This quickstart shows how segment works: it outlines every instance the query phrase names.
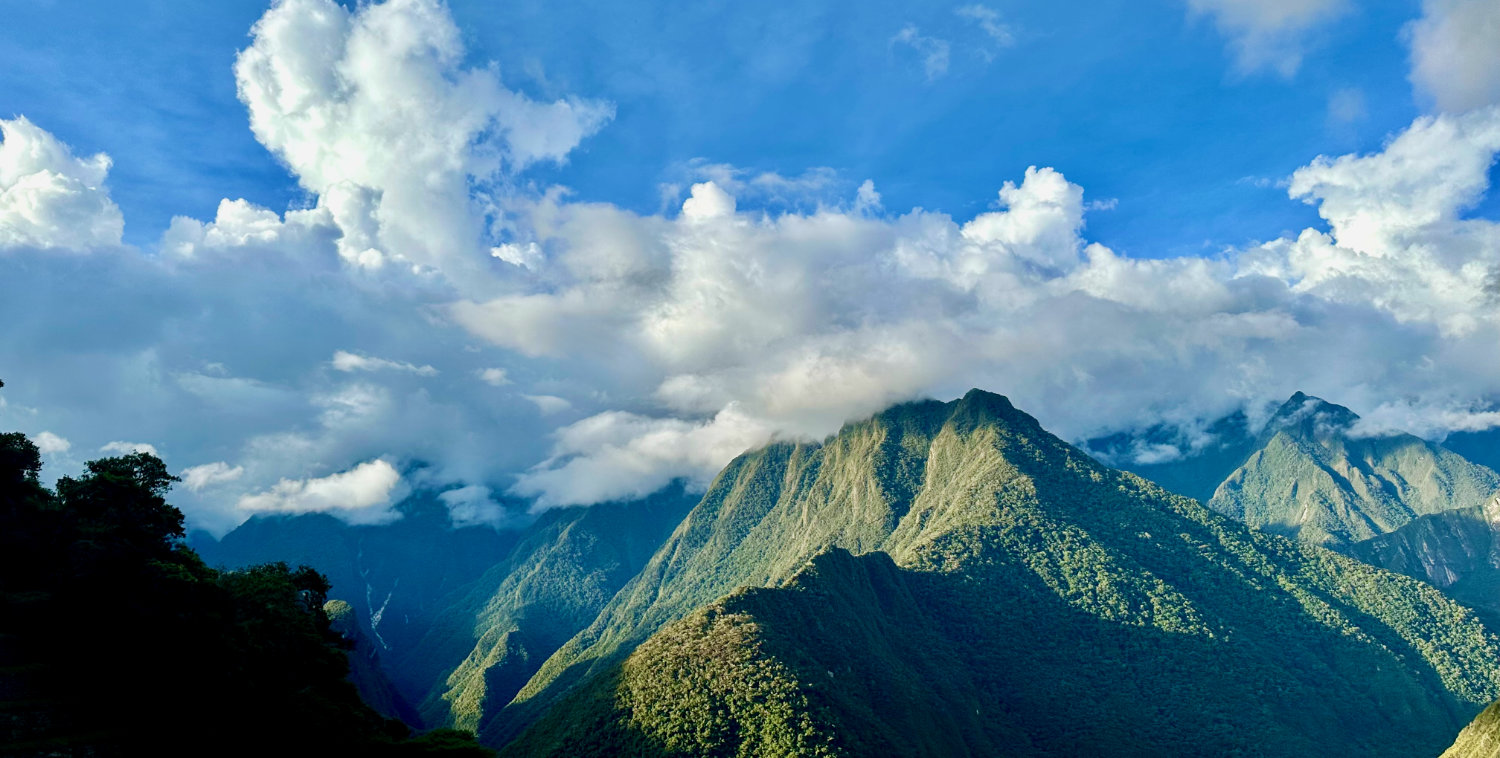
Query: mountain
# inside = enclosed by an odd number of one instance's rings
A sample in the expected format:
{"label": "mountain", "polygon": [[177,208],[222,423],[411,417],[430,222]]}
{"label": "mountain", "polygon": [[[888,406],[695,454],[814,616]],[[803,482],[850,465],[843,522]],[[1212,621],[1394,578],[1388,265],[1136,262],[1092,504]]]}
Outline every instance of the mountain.
{"label": "mountain", "polygon": [[323,611],[329,620],[331,629],[345,640],[348,647],[349,677],[364,702],[383,716],[411,724],[419,723],[416,712],[395,689],[381,664],[381,649],[366,637],[353,606],[345,600],[333,599],[324,602]]}
{"label": "mountain", "polygon": [[1298,392],[1276,412],[1259,436],[1257,448],[1222,483],[1207,502],[1209,507],[1260,529],[1335,548],[1391,531],[1420,516],[1481,503],[1500,488],[1500,475],[1438,445],[1407,434],[1373,437],[1359,436],[1354,427],[1359,417],[1348,409]]}
{"label": "mountain", "polygon": [[1443,590],[1452,597],[1482,611],[1496,628],[1500,628],[1500,496],[1495,496],[1481,505],[1447,511],[1418,518],[1392,532],[1353,544],[1347,550],[1348,554],[1367,563],[1425,581]]}
{"label": "mountain", "polygon": [[443,675],[440,663],[430,667],[393,665],[410,657],[417,664],[429,661],[417,648],[435,620],[447,607],[444,602],[449,595],[470,584],[507,555],[519,537],[517,530],[497,530],[488,526],[453,527],[446,507],[434,497],[413,497],[398,506],[403,518],[381,525],[353,525],[322,513],[259,516],[249,519],[216,543],[197,540],[196,547],[209,564],[233,568],[277,561],[310,566],[330,578],[330,597],[350,602],[361,636],[378,652],[402,702],[421,704],[433,682]]}
{"label": "mountain", "polygon": [[1487,707],[1467,726],[1460,732],[1454,744],[1441,754],[1440,758],[1500,758],[1500,701]]}
{"label": "mountain", "polygon": [[[417,668],[444,670],[423,704],[423,722],[474,730],[480,721],[504,707],[547,657],[592,621],[608,600],[638,572],[696,501],[678,485],[642,500],[548,510],[526,529],[512,553],[451,599],[416,650],[440,663]],[[410,655],[398,665],[411,667]]]}
{"label": "mountain", "polygon": [[1500,693],[1500,642],[1465,609],[1426,584],[1370,567],[1320,548],[1256,531],[1128,473],[1110,470],[1052,435],[1002,397],[974,390],[959,401],[908,403],[850,425],[823,443],[778,443],[744,454],[730,464],[645,567],[584,630],[553,655],[507,707],[480,724],[481,740],[515,755],[742,755],[1348,754],[1403,756],[1438,752],[1471,716]]}

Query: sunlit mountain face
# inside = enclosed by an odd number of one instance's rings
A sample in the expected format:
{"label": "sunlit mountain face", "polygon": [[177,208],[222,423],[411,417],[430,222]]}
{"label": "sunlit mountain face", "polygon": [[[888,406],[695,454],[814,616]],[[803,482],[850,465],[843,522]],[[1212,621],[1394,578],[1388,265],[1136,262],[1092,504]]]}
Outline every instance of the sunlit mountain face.
{"label": "sunlit mountain face", "polygon": [[[0,662],[0,692],[20,715],[4,749],[101,755],[150,747],[130,724],[157,724],[143,710],[104,725],[75,715],[109,705],[55,684],[63,679],[144,674],[69,655],[82,608],[109,608],[139,622],[125,639],[222,637],[201,655],[302,661],[313,673],[256,672],[263,691],[307,695],[293,729],[364,750],[531,754],[993,754],[1440,751],[1492,699],[1490,506],[1500,485],[1500,8],[1491,0],[1391,2],[1216,0],[1009,5],[994,2],[721,4],[266,0],[211,4],[87,0],[5,7],[0,33],[0,357],[0,477],[12,547],[0,610],[35,624],[1,627]],[[994,607],[1080,646],[1016,650],[1015,668],[971,660],[1002,647]],[[1189,669],[1207,660],[1241,686],[1211,692]],[[163,570],[185,585],[117,605]],[[300,632],[273,644],[249,631],[270,617]],[[183,617],[157,618],[189,597],[213,598]],[[931,733],[900,720],[957,713]],[[193,709],[202,735],[232,723]],[[1115,674],[1069,667],[1096,654]],[[1065,682],[1048,696],[1025,677]],[[1487,740],[1482,718],[1461,744]]]}

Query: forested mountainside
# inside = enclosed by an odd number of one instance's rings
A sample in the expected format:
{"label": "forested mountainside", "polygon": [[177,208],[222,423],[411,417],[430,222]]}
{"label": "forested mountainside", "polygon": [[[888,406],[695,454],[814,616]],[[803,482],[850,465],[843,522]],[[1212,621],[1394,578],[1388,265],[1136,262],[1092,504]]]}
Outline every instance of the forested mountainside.
{"label": "forested mountainside", "polygon": [[428,497],[401,504],[402,519],[383,525],[350,525],[322,513],[254,518],[203,550],[218,564],[234,567],[274,560],[309,565],[333,577],[330,597],[350,604],[349,617],[369,647],[366,661],[380,669],[355,669],[364,699],[414,725],[475,727],[482,714],[501,708],[551,653],[590,622],[607,601],[635,575],[697,499],[677,485],[642,500],[549,510],[524,527],[498,531],[488,526],[453,529],[443,505]]}
{"label": "forested mountainside", "polygon": [[1479,504],[1500,488],[1500,475],[1436,444],[1407,434],[1372,437],[1358,436],[1353,428],[1358,417],[1346,408],[1298,392],[1280,408],[1261,433],[1257,449],[1224,480],[1207,503],[1210,508],[1261,529],[1337,549],[1399,528],[1418,516]]}
{"label": "forested mountainside", "polygon": [[603,607],[642,567],[697,500],[677,485],[642,500],[549,510],[527,529],[510,555],[449,601],[418,650],[433,662],[422,668],[441,671],[422,705],[424,720],[429,725],[451,725],[474,731],[480,721],[506,705],[549,655],[594,619]]}
{"label": "forested mountainside", "polygon": [[777,444],[747,453],[728,466],[672,536],[591,625],[547,661],[509,707],[481,725],[481,738],[513,755],[1044,754],[1435,754],[1500,688],[1500,643],[1467,609],[1422,583],[1246,527],[1130,474],[1108,469],[1055,437],[1000,396],[974,391],[958,402],[904,404],[846,428],[823,444]]}
{"label": "forested mountainside", "polygon": [[[330,579],[330,597],[350,603],[362,636],[379,654],[383,667],[407,708],[404,713],[413,714],[440,671],[420,667],[427,659],[418,648],[435,618],[446,609],[444,601],[503,559],[516,542],[518,531],[499,531],[487,525],[454,528],[444,504],[429,494],[411,498],[397,506],[402,518],[383,525],[353,525],[323,513],[255,516],[217,541],[199,539],[193,542],[209,564],[230,569],[276,561],[312,567]],[[398,665],[410,659],[414,665]]]}
{"label": "forested mountainside", "polygon": [[410,740],[406,725],[381,717],[360,700],[350,680],[346,645],[323,611],[329,581],[312,569],[273,564],[226,572],[209,568],[183,541],[183,515],[164,500],[174,479],[159,459],[145,452],[89,462],[82,476],[60,478],[52,491],[40,484],[41,461],[37,447],[21,434],[0,434],[0,754],[8,756],[263,756],[268,754],[485,755],[468,734],[446,730]]}

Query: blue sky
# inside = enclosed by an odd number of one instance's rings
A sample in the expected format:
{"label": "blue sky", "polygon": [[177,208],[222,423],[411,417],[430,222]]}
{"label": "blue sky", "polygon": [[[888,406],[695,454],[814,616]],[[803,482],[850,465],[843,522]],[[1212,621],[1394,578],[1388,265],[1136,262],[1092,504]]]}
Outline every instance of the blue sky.
{"label": "blue sky", "polygon": [[1500,7],[1491,0],[1179,0],[1079,3],[486,3],[464,0],[0,3],[0,372],[0,424],[37,438],[54,476],[121,449],[154,449],[185,479],[175,496],[194,524],[221,531],[256,513],[326,511],[363,523],[397,517],[391,505],[415,489],[440,490],[460,522],[503,520],[502,501],[536,509],[640,496],[677,479],[702,487],[734,454],[776,438],[818,439],[848,420],[915,397],[952,398],[975,386],[1004,393],[1068,440],[1163,427],[1177,437],[1126,452],[1140,460],[1192,455],[1212,443],[1211,422],[1238,409],[1255,416],[1300,389],[1359,411],[1370,435],[1405,429],[1433,438],[1500,425],[1500,193],[1493,192],[1500,142]]}
{"label": "blue sky", "polygon": [[[872,178],[890,207],[937,209],[963,218],[985,210],[1000,182],[1035,164],[1057,167],[1098,199],[1117,199],[1116,211],[1090,217],[1090,236],[1134,257],[1200,255],[1308,226],[1316,217],[1274,185],[1313,155],[1373,150],[1420,112],[1408,83],[1400,29],[1420,12],[1416,2],[1369,3],[1306,35],[1304,64],[1290,78],[1270,70],[1238,72],[1212,19],[1172,2],[1026,3],[992,4],[1016,40],[1001,48],[951,3],[698,3],[670,8],[646,3],[457,3],[450,4],[474,64],[497,63],[506,84],[543,97],[571,93],[616,103],[615,121],[571,156],[565,166],[533,173],[532,181],[565,184],[581,199],[602,200],[645,212],[660,208],[659,183],[683,182],[684,167],[695,159],[787,175],[827,166],[852,185]],[[6,2],[7,32],[0,36],[0,109],[30,116],[80,151],[105,151],[114,158],[114,197],[127,215],[126,240],[149,245],[175,214],[209,216],[221,197],[243,197],[275,209],[307,202],[295,181],[250,134],[230,68],[264,2]],[[951,45],[948,71],[932,80],[923,73],[922,54],[891,39],[908,26]],[[1329,112],[1339,97],[1359,103],[1346,120]]]}

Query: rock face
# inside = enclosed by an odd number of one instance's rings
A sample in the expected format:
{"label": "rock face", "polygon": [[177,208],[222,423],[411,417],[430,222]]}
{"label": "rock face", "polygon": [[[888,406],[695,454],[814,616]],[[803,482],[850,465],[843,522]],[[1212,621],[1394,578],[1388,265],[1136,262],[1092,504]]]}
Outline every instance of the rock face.
{"label": "rock face", "polygon": [[1440,758],[1500,758],[1500,701],[1489,706],[1461,731],[1453,745],[1440,756]]}
{"label": "rock face", "polygon": [[1208,507],[1260,529],[1337,549],[1396,529],[1421,516],[1480,504],[1500,487],[1500,475],[1430,442],[1405,434],[1377,437],[1358,436],[1354,427],[1358,417],[1347,409],[1299,392],[1280,408],[1260,436],[1258,448],[1216,489]]}
{"label": "rock face", "polygon": [[1157,755],[1206,754],[1406,756],[1437,753],[1474,713],[1500,693],[1500,642],[1466,610],[1432,587],[1309,545],[1251,529],[1132,475],[1108,469],[1047,432],[1002,397],[974,390],[958,402],[899,405],[817,444],[774,444],[734,460],[644,568],[585,629],[548,660],[508,707],[480,725],[482,738],[514,755]]}
{"label": "rock face", "polygon": [[1424,580],[1440,588],[1447,589],[1478,573],[1500,570],[1500,497],[1494,497],[1482,506],[1457,509],[1419,518],[1393,532],[1357,543],[1348,550],[1350,554],[1368,563]]}
{"label": "rock face", "polygon": [[1349,554],[1367,563],[1422,580],[1442,589],[1450,596],[1479,610],[1488,623],[1500,629],[1500,496],[1489,498],[1483,506],[1458,509],[1421,517],[1393,532],[1354,544],[1348,548]]}

